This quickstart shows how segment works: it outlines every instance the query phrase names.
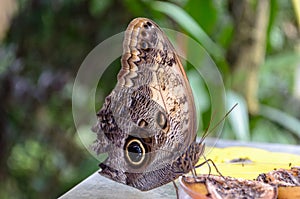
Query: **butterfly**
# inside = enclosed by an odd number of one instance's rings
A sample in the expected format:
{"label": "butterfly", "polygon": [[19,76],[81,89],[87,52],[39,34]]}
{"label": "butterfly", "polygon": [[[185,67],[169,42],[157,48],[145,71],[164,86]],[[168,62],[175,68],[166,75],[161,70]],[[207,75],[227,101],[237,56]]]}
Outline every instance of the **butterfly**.
{"label": "butterfly", "polygon": [[106,98],[102,107],[97,114],[97,123],[92,130],[98,135],[92,149],[98,154],[103,153],[108,153],[107,159],[99,165],[101,169],[100,174],[117,182],[131,186],[143,191],[147,191],[173,181],[183,174],[187,173],[193,169],[204,150],[204,143],[196,141],[197,123],[195,105],[191,88],[186,74],[173,46],[166,35],[156,23],[146,18],[136,18],[130,22],[125,32],[121,62],[122,66],[117,77],[117,85]]}

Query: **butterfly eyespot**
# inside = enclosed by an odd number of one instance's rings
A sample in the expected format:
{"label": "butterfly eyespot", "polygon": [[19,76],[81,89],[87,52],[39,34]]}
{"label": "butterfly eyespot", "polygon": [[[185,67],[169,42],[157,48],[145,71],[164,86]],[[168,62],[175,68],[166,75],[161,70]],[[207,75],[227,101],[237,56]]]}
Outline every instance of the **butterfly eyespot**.
{"label": "butterfly eyespot", "polygon": [[147,42],[143,41],[141,43],[141,47],[143,50],[147,50],[149,48],[149,44]]}
{"label": "butterfly eyespot", "polygon": [[148,35],[149,34],[145,31],[142,31],[141,34],[143,37],[147,37]]}
{"label": "butterfly eyespot", "polygon": [[145,147],[143,144],[139,139],[133,138],[128,141],[125,146],[125,158],[128,163],[132,166],[135,167],[139,167],[143,165],[145,161],[146,157],[145,159],[146,152],[147,152]]}
{"label": "butterfly eyespot", "polygon": [[159,111],[157,114],[156,119],[157,124],[164,130],[167,131],[168,129],[168,121],[166,116],[163,112]]}
{"label": "butterfly eyespot", "polygon": [[152,22],[151,24],[148,20],[147,23],[147,25],[150,27],[152,27]]}
{"label": "butterfly eyespot", "polygon": [[138,123],[137,123],[139,127],[144,127],[148,126],[148,122],[143,119],[138,120]]}
{"label": "butterfly eyespot", "polygon": [[142,26],[146,29],[148,29],[152,27],[152,23],[151,23],[148,21]]}

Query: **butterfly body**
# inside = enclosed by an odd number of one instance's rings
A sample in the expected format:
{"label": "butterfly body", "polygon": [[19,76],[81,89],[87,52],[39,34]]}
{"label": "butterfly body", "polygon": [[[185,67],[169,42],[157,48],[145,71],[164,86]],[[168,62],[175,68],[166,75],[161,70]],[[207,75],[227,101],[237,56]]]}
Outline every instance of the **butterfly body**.
{"label": "butterfly body", "polygon": [[184,173],[189,172],[198,160],[204,149],[204,145],[195,142],[196,134],[196,117],[195,106],[191,89],[186,75],[174,48],[162,30],[151,20],[144,18],[136,18],[129,25],[126,31],[123,46],[123,54],[121,60],[122,67],[118,75],[118,81],[116,86],[110,94],[106,97],[105,102],[97,115],[98,121],[93,130],[97,133],[97,139],[93,147],[97,153],[108,153],[108,158],[100,165],[101,169],[100,174],[118,182],[146,191],[162,185],[174,180]]}

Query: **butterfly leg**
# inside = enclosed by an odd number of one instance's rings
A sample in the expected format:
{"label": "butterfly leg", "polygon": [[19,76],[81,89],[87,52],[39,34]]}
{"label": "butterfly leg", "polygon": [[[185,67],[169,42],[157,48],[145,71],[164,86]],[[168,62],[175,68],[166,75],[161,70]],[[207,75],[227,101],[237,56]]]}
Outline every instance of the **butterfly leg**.
{"label": "butterfly leg", "polygon": [[178,187],[177,186],[174,180],[172,182],[174,186],[176,193],[176,198],[179,199]]}
{"label": "butterfly leg", "polygon": [[214,160],[208,159],[207,160],[204,156],[205,161],[201,163],[200,164],[195,166],[195,169],[200,167],[204,165],[204,164],[208,164],[209,170],[209,176],[211,173],[211,167],[209,163],[210,162],[213,166],[217,172],[221,177],[225,179],[221,172],[219,171],[217,167],[213,161]]}
{"label": "butterfly leg", "polygon": [[193,166],[191,160],[189,160],[190,167],[192,168],[191,171],[193,178],[196,180],[197,175],[195,167]]}

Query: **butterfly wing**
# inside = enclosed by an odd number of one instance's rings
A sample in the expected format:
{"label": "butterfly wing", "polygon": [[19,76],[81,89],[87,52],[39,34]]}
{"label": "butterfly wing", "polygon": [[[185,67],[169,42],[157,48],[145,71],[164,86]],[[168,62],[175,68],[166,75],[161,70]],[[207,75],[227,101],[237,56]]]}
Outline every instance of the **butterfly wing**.
{"label": "butterfly wing", "polygon": [[109,157],[99,166],[103,169],[100,173],[116,181],[144,190],[148,190],[174,180],[181,174],[177,164],[193,150],[199,151],[201,147],[197,144],[191,144],[195,141],[196,131],[196,119],[195,106],[191,89],[183,68],[174,48],[162,30],[151,20],[144,18],[136,18],[129,25],[126,31],[123,46],[123,54],[121,59],[122,67],[118,75],[117,85],[106,99],[104,105],[98,113],[98,122],[94,129],[97,134],[96,144],[94,148],[98,153],[107,152]]}

